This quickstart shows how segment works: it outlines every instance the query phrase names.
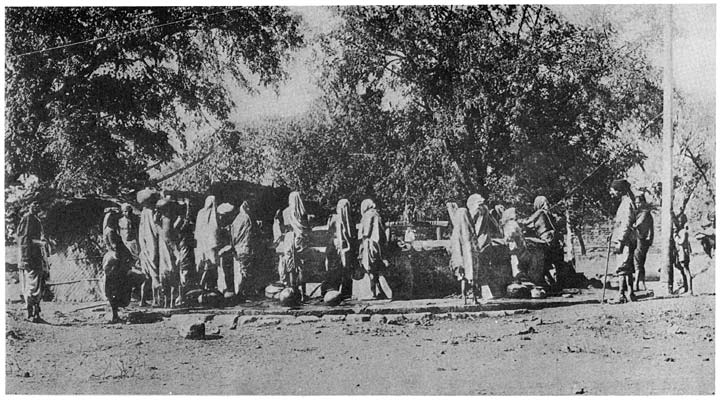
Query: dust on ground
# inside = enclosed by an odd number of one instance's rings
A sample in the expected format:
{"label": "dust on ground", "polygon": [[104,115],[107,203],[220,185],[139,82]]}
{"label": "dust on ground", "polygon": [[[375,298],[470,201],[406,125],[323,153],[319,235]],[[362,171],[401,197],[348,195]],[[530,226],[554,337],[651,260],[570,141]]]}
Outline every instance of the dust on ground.
{"label": "dust on ground", "polygon": [[557,395],[568,394],[613,395],[646,394],[714,394],[714,308],[715,296],[696,296],[619,305],[581,305],[543,310],[508,317],[414,322],[395,325],[366,322],[349,323],[323,321],[293,325],[283,323],[264,326],[241,325],[235,330],[222,329],[209,340],[184,340],[170,319],[148,324],[106,325],[101,312],[89,310],[48,316],[50,324],[38,325],[21,321],[22,312],[9,312],[7,320],[6,392],[13,394],[327,394],[350,395],[373,394]]}
{"label": "dust on ground", "polygon": [[694,268],[697,296],[649,300],[620,305],[585,304],[539,310],[513,316],[471,319],[406,321],[395,324],[317,321],[293,325],[286,322],[240,325],[234,331],[223,325],[206,340],[190,340],[181,338],[173,318],[145,309],[146,323],[107,326],[106,306],[44,304],[43,313],[49,324],[34,324],[23,321],[22,304],[8,303],[6,319],[6,394],[165,394],[238,395],[280,394],[375,395],[397,394],[420,395],[634,395],[700,395],[715,394],[715,324],[714,263],[710,259]]}

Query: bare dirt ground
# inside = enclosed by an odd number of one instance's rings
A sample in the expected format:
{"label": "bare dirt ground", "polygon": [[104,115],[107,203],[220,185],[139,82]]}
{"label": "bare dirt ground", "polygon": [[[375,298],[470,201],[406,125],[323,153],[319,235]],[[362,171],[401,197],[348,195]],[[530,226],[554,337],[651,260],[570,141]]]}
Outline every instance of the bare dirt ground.
{"label": "bare dirt ground", "polygon": [[235,330],[222,329],[208,340],[188,340],[180,337],[173,318],[160,318],[155,323],[106,326],[104,310],[94,308],[71,312],[73,306],[46,305],[43,311],[49,324],[31,324],[22,320],[21,304],[8,304],[6,319],[6,393],[13,394],[278,394],[309,395],[316,394],[361,395],[373,394],[448,395],[548,395],[715,394],[715,317],[714,268],[705,266],[696,279],[699,296],[648,300],[622,305],[587,304],[540,310],[514,316],[470,319],[413,321],[395,325],[370,322],[316,322],[293,325],[283,323],[264,326],[241,325]]}

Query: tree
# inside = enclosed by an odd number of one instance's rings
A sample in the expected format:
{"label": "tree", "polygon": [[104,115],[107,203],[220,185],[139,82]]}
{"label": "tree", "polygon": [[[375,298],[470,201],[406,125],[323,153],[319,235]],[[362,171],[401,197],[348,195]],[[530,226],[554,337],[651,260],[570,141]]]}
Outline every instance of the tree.
{"label": "tree", "polygon": [[148,161],[169,161],[175,152],[171,142],[183,145],[186,128],[210,118],[224,120],[233,106],[227,85],[228,79],[250,91],[256,78],[261,84],[269,85],[283,78],[282,62],[289,52],[303,42],[298,30],[299,19],[280,7],[214,7],[116,8],[95,7],[91,8],[7,8],[6,13],[6,183],[24,174],[33,174],[62,193],[77,194],[99,193],[116,194],[147,179],[146,168]]}
{"label": "tree", "polygon": [[[544,194],[554,203],[564,198],[588,175],[593,174],[568,201],[574,211],[598,215],[610,212],[609,183],[645,158],[635,137],[639,133],[654,135],[659,129],[652,122],[660,111],[660,91],[654,83],[655,72],[647,64],[640,50],[616,45],[613,27],[607,24],[602,30],[575,27],[541,6],[437,7],[349,7],[336,9],[345,22],[336,30],[320,37],[322,50],[317,55],[324,96],[307,115],[287,120],[272,121],[259,128],[237,127],[238,132],[218,142],[220,148],[232,148],[234,142],[247,144],[246,136],[257,142],[270,177],[331,209],[340,197],[357,204],[365,197],[373,197],[391,219],[400,215],[407,201],[428,218],[447,218],[444,203],[451,200],[463,203],[469,194],[485,185],[492,192],[491,201],[503,200],[527,211],[535,195]],[[205,176],[218,176],[217,170]]]}
{"label": "tree", "polygon": [[[415,198],[419,209],[431,216],[442,214],[447,200],[463,201],[469,193],[483,187],[490,189],[495,200],[531,205],[533,196],[543,194],[555,202],[563,198],[576,183],[595,170],[589,185],[576,193],[576,202],[606,213],[609,208],[608,183],[645,157],[633,142],[623,140],[622,132],[640,129],[659,113],[660,92],[653,80],[654,74],[637,49],[614,48],[608,36],[614,34],[611,25],[602,31],[577,27],[563,21],[543,6],[500,6],[438,7],[350,7],[338,9],[345,22],[341,28],[325,37],[324,85],[335,133],[344,130],[355,140],[348,140],[349,152],[369,153],[379,179],[374,189],[397,216],[407,198]],[[303,170],[305,174],[324,174],[313,170]],[[333,169],[326,173],[348,175]]]}

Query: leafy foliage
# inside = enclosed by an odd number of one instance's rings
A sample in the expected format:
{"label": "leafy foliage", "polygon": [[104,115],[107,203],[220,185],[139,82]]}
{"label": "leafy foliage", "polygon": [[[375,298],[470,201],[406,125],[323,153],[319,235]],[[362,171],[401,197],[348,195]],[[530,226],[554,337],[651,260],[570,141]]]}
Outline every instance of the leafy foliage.
{"label": "leafy foliage", "polygon": [[226,83],[229,79],[250,91],[255,78],[267,86],[283,77],[282,62],[288,52],[301,44],[302,39],[297,30],[299,21],[284,8],[274,7],[237,8],[223,7],[117,8],[46,8],[7,8],[6,13],[6,124],[6,181],[11,181],[23,174],[33,174],[62,192],[80,194],[96,193],[113,194],[148,178],[144,168],[149,160],[166,161],[175,153],[170,141],[182,143],[187,126],[210,117],[224,120],[233,106]]}
{"label": "leafy foliage", "polygon": [[[283,168],[294,170],[300,187],[321,198],[342,195],[348,197],[376,196],[391,214],[398,216],[406,200],[414,198],[418,210],[430,217],[443,216],[445,201],[463,202],[467,195],[481,187],[490,188],[492,200],[530,205],[534,196],[542,193],[557,202],[593,170],[595,174],[573,200],[574,204],[603,212],[608,210],[607,184],[644,158],[634,143],[622,140],[622,130],[642,128],[660,112],[660,92],[652,79],[655,75],[637,52],[614,48],[606,36],[612,34],[611,26],[601,32],[563,22],[543,6],[436,7],[351,7],[338,9],[345,22],[341,28],[323,38],[325,53],[322,58],[325,105],[330,111],[322,130],[310,125],[297,135],[306,147],[295,147],[304,165],[287,159]],[[328,182],[342,182],[345,188],[318,193],[312,191]],[[351,158],[349,154],[363,154],[363,159]]]}

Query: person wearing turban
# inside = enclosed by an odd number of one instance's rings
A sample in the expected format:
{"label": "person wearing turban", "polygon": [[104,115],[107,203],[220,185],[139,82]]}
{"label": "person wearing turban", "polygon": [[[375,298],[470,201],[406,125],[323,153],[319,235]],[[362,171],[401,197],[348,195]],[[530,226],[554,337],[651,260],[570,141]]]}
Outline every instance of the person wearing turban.
{"label": "person wearing turban", "polygon": [[[620,303],[628,301],[634,301],[635,297],[633,289],[633,279],[634,265],[633,256],[637,242],[636,230],[634,229],[634,225],[636,218],[636,211],[634,201],[634,197],[629,182],[623,179],[612,181],[610,188],[610,193],[612,197],[620,199],[620,203],[616,212],[611,239],[611,245],[616,255],[617,265],[616,275],[618,276],[620,289],[618,298],[615,302]],[[626,298],[626,291],[628,295]]]}

